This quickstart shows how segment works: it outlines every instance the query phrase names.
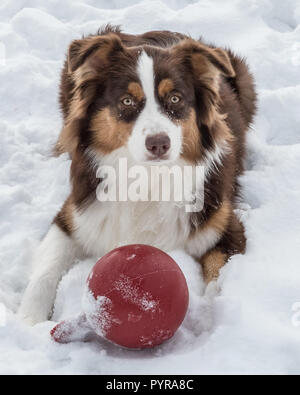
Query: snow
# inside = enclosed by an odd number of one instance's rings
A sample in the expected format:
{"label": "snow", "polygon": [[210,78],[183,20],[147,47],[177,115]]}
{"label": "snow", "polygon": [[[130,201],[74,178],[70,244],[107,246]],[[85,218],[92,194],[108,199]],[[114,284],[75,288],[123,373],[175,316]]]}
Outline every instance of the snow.
{"label": "snow", "polygon": [[98,296],[96,300],[91,290],[85,289],[83,297],[82,309],[90,325],[90,327],[94,329],[99,336],[105,337],[113,323],[113,319],[111,315],[112,301],[108,297],[102,296]]}
{"label": "snow", "polygon": [[[1,135],[0,156],[0,273],[0,374],[201,374],[300,373],[300,328],[299,324],[300,278],[300,113],[300,5],[299,1],[260,0],[200,1],[174,0],[113,1],[95,0],[2,0],[0,6],[0,131]],[[69,192],[68,174],[70,163],[66,156],[54,158],[49,154],[62,125],[57,102],[59,75],[68,43],[83,34],[92,33],[108,22],[122,25],[126,32],[137,33],[152,29],[169,29],[204,37],[207,41],[230,47],[247,58],[256,79],[259,96],[259,111],[248,139],[248,154],[245,174],[241,179],[243,194],[240,210],[246,229],[248,241],[247,254],[233,257],[223,270],[219,282],[221,294],[213,299],[214,290],[205,294],[199,266],[181,250],[171,253],[186,275],[190,291],[190,307],[185,322],[173,339],[155,350],[127,351],[99,339],[62,345],[54,343],[48,335],[55,323],[47,322],[30,328],[17,321],[15,314],[29,277],[32,252]],[[90,260],[78,263],[62,280],[58,290],[54,316],[56,322],[78,314],[86,278],[94,263]],[[6,309],[6,323],[3,315],[4,305]]]}
{"label": "snow", "polygon": [[155,300],[150,292],[142,292],[138,287],[134,285],[134,283],[132,279],[125,275],[121,275],[119,279],[114,282],[113,288],[120,293],[122,299],[127,301],[134,305],[138,306],[141,310],[146,311],[150,311],[155,312],[158,306],[159,301]]}

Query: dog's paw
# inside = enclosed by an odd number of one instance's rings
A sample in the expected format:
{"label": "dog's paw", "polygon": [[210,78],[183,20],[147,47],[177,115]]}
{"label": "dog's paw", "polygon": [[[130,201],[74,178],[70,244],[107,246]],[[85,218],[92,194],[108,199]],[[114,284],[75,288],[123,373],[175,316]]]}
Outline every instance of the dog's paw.
{"label": "dog's paw", "polygon": [[25,316],[21,314],[18,313],[17,315],[17,319],[23,323],[28,326],[33,326],[37,324],[38,322],[36,320],[29,316]]}
{"label": "dog's paw", "polygon": [[21,306],[18,312],[17,313],[17,318],[24,323],[29,326],[35,326],[35,325],[48,320],[48,318],[46,314],[42,311],[37,310],[35,311],[31,310],[29,311],[22,306]]}

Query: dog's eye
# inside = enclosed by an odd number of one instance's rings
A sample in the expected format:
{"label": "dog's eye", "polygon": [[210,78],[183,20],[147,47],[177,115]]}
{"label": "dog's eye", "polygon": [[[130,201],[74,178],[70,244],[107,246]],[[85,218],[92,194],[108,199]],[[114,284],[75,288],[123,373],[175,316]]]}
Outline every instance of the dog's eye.
{"label": "dog's eye", "polygon": [[174,104],[178,104],[181,100],[181,98],[177,95],[173,95],[170,99],[171,103]]}
{"label": "dog's eye", "polygon": [[126,106],[132,106],[134,103],[132,99],[128,97],[126,99],[125,97],[122,101],[122,104]]}

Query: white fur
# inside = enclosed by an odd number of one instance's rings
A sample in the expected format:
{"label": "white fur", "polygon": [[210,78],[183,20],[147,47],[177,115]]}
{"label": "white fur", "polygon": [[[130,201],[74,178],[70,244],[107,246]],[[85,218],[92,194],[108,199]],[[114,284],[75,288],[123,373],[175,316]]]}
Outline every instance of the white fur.
{"label": "white fur", "polygon": [[[150,244],[167,251],[179,248],[186,248],[190,254],[200,257],[213,247],[219,241],[220,236],[215,230],[210,228],[198,232],[196,237],[189,240],[190,226],[189,213],[186,212],[184,204],[173,202],[141,202],[122,201],[112,202],[100,202],[96,200],[86,210],[75,212],[75,231],[74,236],[87,255],[101,256],[112,249],[122,245],[139,243]],[[106,165],[113,166],[117,170],[119,158],[129,158],[128,169],[137,163],[130,157],[127,147],[123,147],[107,155],[100,157],[94,152],[90,151],[89,155],[95,167]],[[219,146],[204,162],[206,166],[205,176],[209,169],[217,163],[221,163],[222,158],[225,154]],[[176,165],[182,168],[189,164],[179,157],[171,166]],[[203,180],[197,179],[198,185],[202,188]],[[151,163],[144,167],[149,173]],[[161,188],[161,185],[154,185],[153,188]],[[165,165],[163,161],[161,166]]]}
{"label": "white fur", "polygon": [[190,255],[195,256],[199,258],[201,257],[212,248],[215,246],[220,239],[221,235],[214,229],[212,228],[208,228],[201,231],[201,230],[196,233],[194,237],[188,240],[186,244],[186,250]]}
{"label": "white fur", "polygon": [[173,204],[166,202],[110,202],[102,203],[96,200],[93,204],[86,209],[84,213],[76,212],[75,217],[76,229],[75,236],[78,242],[84,249],[87,254],[98,257],[121,245],[134,244],[149,244],[167,251],[184,247],[184,242],[187,238],[189,230],[189,225],[187,216],[183,208],[178,208]]}
{"label": "white fur", "polygon": [[227,142],[225,141],[223,142],[215,145],[215,148],[211,151],[206,151],[205,156],[205,157],[201,162],[201,166],[202,164],[205,168],[205,174],[207,178],[210,175],[211,171],[218,169],[218,168],[222,163],[224,157],[230,153],[230,148]]}
{"label": "white fur", "polygon": [[185,249],[190,254],[194,256],[200,257],[213,248],[220,239],[220,234],[211,228],[202,231],[198,231],[194,238],[189,239],[190,226],[189,217],[183,207],[177,206],[173,203],[165,202],[110,202],[102,203],[96,200],[83,212],[75,212],[75,219],[76,229],[75,236],[78,243],[84,249],[86,254],[92,256],[99,257],[119,246],[130,244],[149,244],[166,251],[170,251],[176,249]]}
{"label": "white fur", "polygon": [[18,314],[20,318],[29,324],[34,324],[42,321],[46,321],[51,310],[55,299],[57,285],[61,278],[64,271],[68,270],[73,262],[76,255],[76,249],[73,240],[64,233],[57,225],[53,224],[50,229],[47,235],[41,243],[35,253],[33,264],[34,271],[29,284],[24,295]]}
{"label": "white fur", "polygon": [[172,161],[177,159],[180,154],[182,145],[182,132],[181,127],[172,122],[166,115],[161,112],[158,104],[155,98],[155,79],[153,63],[153,59],[143,51],[139,58],[138,67],[138,73],[146,98],[146,103],[145,107],[139,116],[136,122],[128,142],[128,146],[132,156],[139,162],[143,162],[149,160],[149,152],[147,151],[145,143],[148,136],[164,133],[169,136],[171,143],[168,160]]}
{"label": "white fur", "polygon": [[[176,248],[183,248],[189,234],[190,228],[189,219],[184,207],[182,204],[175,202],[168,202],[142,201],[136,202],[128,201],[124,202],[120,201],[114,202],[100,202],[96,200],[85,211],[76,211],[74,221],[76,230],[74,236],[80,246],[82,246],[87,254],[99,257],[112,249],[122,245],[139,243],[144,244],[150,244],[166,251],[172,250]],[[90,155],[93,159],[95,166],[97,162],[102,165],[109,165],[117,168],[119,158],[127,157],[128,152],[125,146],[104,157],[98,159],[97,154]],[[187,164],[183,160],[179,159],[174,163],[181,167]],[[128,161],[128,169],[132,165],[137,164],[133,161]],[[152,189],[160,188],[162,185],[153,185]],[[150,173],[150,165],[145,167],[146,171]]]}

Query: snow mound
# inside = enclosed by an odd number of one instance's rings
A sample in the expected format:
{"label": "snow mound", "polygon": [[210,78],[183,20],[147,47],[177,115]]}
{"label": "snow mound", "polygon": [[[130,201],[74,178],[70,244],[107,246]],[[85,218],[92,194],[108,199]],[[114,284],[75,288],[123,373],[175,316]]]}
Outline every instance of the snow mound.
{"label": "snow mound", "polygon": [[[169,374],[300,373],[300,327],[297,323],[297,304],[300,300],[300,118],[299,114],[300,92],[300,3],[296,1],[257,0],[191,0],[114,0],[109,2],[102,0],[54,0],[46,2],[38,0],[2,0],[0,6],[0,129],[1,133],[0,156],[0,272],[0,374]],[[61,122],[57,101],[59,76],[67,47],[72,39],[94,32],[108,22],[121,25],[128,33],[140,33],[147,30],[168,29],[203,37],[209,42],[231,47],[247,59],[256,79],[259,96],[259,109],[253,128],[248,137],[248,154],[245,173],[241,180],[243,196],[239,212],[245,224],[248,242],[245,256],[234,256],[222,271],[219,283],[205,293],[199,265],[182,251],[176,251],[171,254],[180,266],[187,279],[190,295],[189,311],[183,325],[172,339],[158,348],[145,351],[127,351],[99,339],[63,345],[55,344],[48,335],[55,323],[48,322],[29,328],[17,321],[15,314],[29,277],[32,252],[38,241],[47,231],[52,219],[68,194],[69,188],[68,174],[70,163],[66,156],[54,158],[49,155],[60,130]],[[58,290],[53,320],[60,321],[79,314],[84,285],[94,262],[90,260],[79,263],[63,277]],[[222,292],[216,295],[219,286]]]}

